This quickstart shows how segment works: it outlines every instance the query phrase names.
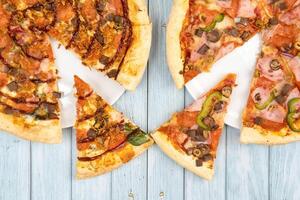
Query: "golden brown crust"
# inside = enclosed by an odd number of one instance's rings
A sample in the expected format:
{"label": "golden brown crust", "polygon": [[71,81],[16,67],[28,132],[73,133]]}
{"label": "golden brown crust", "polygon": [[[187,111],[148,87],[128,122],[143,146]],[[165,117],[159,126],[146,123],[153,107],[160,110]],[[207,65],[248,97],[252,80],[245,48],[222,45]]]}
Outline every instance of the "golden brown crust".
{"label": "golden brown crust", "polygon": [[135,26],[132,28],[133,34],[133,39],[127,52],[124,58],[122,65],[120,67],[120,71],[116,80],[123,85],[126,89],[130,90],[134,90],[137,86],[141,80],[147,65],[147,63],[150,51],[152,32],[152,23],[147,25]]}
{"label": "golden brown crust", "polygon": [[174,0],[173,2],[173,6],[170,14],[169,21],[167,27],[166,42],[167,60],[170,71],[174,80],[176,84],[177,88],[182,88],[184,85],[184,79],[183,75],[184,63],[182,57],[180,42],[180,35],[185,17],[187,11],[189,6],[189,0]]}
{"label": "golden brown crust", "polygon": [[35,121],[31,122],[35,124],[30,126],[25,124],[24,118],[18,117],[11,115],[0,113],[0,129],[6,131],[7,131],[21,138],[37,142],[50,143],[61,143],[62,137],[62,131],[60,123],[60,120],[33,120]]}
{"label": "golden brown crust", "polygon": [[148,140],[150,141],[139,146],[134,146],[127,142],[120,148],[110,152],[106,153],[102,156],[95,160],[91,161],[77,161],[77,173],[76,177],[79,179],[82,179],[97,176],[113,170],[123,165],[123,164],[128,162],[141,154],[145,151],[147,150],[147,148],[153,144],[153,140],[152,139]]}
{"label": "golden brown crust", "polygon": [[240,139],[241,143],[245,143],[246,144],[250,143],[261,144],[273,145],[278,144],[285,144],[290,142],[294,142],[300,140],[300,134],[293,133],[289,135],[283,136],[281,136],[277,133],[273,132],[263,133],[256,128],[250,127],[243,127],[241,131],[241,135]]}
{"label": "golden brown crust", "polygon": [[147,5],[145,0],[127,0],[129,18],[133,26],[140,25],[146,25],[150,24],[150,21],[147,10]]}
{"label": "golden brown crust", "polygon": [[199,167],[198,168],[195,164],[195,160],[190,156],[186,155],[186,154],[181,152],[176,149],[168,138],[166,134],[165,134],[161,132],[157,131],[151,134],[151,135],[156,143],[166,154],[180,165],[185,168],[191,171],[197,175],[202,177],[208,180],[211,180],[213,176],[214,172],[213,166],[208,166],[207,163],[203,163],[203,166]]}

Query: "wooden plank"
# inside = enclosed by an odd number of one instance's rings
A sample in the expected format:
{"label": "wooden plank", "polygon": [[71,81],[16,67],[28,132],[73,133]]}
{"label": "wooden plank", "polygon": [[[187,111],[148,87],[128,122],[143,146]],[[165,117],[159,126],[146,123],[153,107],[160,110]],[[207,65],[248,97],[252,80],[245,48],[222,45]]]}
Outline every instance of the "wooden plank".
{"label": "wooden plank", "polygon": [[[112,172],[112,200],[125,199],[133,199],[140,200],[146,199],[147,189],[147,153],[145,153],[116,170]],[[147,73],[145,73],[143,80],[135,92],[126,92],[118,101],[115,106],[118,110],[124,112],[125,115],[144,130],[147,131]]]}
{"label": "wooden plank", "polygon": [[72,129],[63,129],[63,142],[60,144],[56,144],[52,145],[39,143],[32,143],[32,157],[31,161],[32,169],[32,187],[31,194],[32,200],[49,199],[62,199],[66,200],[71,199],[71,139]]}
{"label": "wooden plank", "polygon": [[[153,37],[151,57],[149,62],[148,91],[148,127],[150,131],[155,129],[167,120],[168,120],[173,112],[181,110],[184,106],[184,90],[180,90],[176,89],[168,69],[165,58],[165,39],[167,18],[171,7],[171,1],[152,0],[150,6],[150,13],[153,23]],[[184,170],[173,161],[166,156],[157,146],[155,146],[149,150],[148,157],[148,199],[150,200],[154,199],[177,200],[183,199],[184,193],[184,181],[183,174]]]}
{"label": "wooden plank", "polygon": [[75,129],[72,129],[72,200],[100,200],[98,199],[105,200],[111,200],[111,173],[109,173],[96,177],[87,179],[79,180],[75,178],[76,172],[77,151],[76,150],[76,140]]}
{"label": "wooden plank", "polygon": [[30,200],[30,187],[31,189],[30,180],[30,142],[23,140],[8,134],[4,132],[0,132],[0,155],[1,159],[0,164],[0,200]]}
{"label": "wooden plank", "polygon": [[268,180],[269,150],[267,146],[257,145],[250,145],[241,144],[239,139],[240,135],[240,131],[237,129],[231,127],[227,127],[227,162],[226,181],[227,199],[234,200],[240,200],[242,196],[242,200],[263,199],[268,199]]}
{"label": "wooden plank", "polygon": [[300,197],[300,183],[299,179],[300,175],[300,170],[299,165],[300,167],[300,148],[299,143],[291,143],[291,144],[276,146],[270,148],[270,183],[269,187],[270,195],[270,199],[274,200],[289,199],[287,200],[293,199],[298,200]]}
{"label": "wooden plank", "polygon": [[[212,200],[214,199],[219,200],[225,199],[225,194],[226,164],[226,128],[224,128],[223,133],[220,140],[218,148],[217,157],[215,163],[215,174],[212,180],[210,181],[205,180],[186,170],[185,181],[185,199],[188,200],[209,199]],[[187,106],[194,100],[187,91],[186,91],[185,98],[185,105]]]}

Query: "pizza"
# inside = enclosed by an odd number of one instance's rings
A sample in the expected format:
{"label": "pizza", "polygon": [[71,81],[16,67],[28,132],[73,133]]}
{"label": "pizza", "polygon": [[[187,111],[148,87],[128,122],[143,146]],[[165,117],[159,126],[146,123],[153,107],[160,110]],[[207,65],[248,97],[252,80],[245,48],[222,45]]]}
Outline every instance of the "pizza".
{"label": "pizza", "polygon": [[206,179],[211,179],[214,173],[214,162],[219,141],[224,125],[224,119],[232,91],[235,86],[235,81],[236,77],[235,74],[228,74],[224,79],[213,88],[205,94],[201,96],[189,106],[184,109],[183,111],[175,113],[169,121],[164,124],[153,133],[151,135],[157,144],[165,153],[179,164],[198,175]]}
{"label": "pizza", "polygon": [[91,87],[77,76],[74,77],[76,90],[77,104],[77,115],[75,127],[76,129],[77,157],[77,178],[85,178],[103,174],[121,166],[146,151],[153,143],[153,139],[143,131],[136,125],[128,119],[121,113],[116,110],[95,93]]}
{"label": "pizza", "polygon": [[[263,45],[262,50],[257,62],[253,79],[251,84],[250,93],[243,117],[243,125],[241,133],[241,142],[246,143],[271,144],[281,144],[290,142],[300,140],[300,75],[300,1],[299,4],[288,4],[284,7],[291,10],[287,12],[279,12],[277,7],[274,11],[279,22],[265,30],[262,35],[263,41]],[[269,9],[275,9],[273,4]]]}
{"label": "pizza", "polygon": [[[167,28],[167,61],[174,80],[179,89],[186,83],[192,79],[200,73],[209,71],[211,67],[215,62],[229,53],[237,47],[242,45],[258,32],[269,28],[269,27],[277,24],[279,15],[290,24],[294,24],[299,12],[299,8],[293,10],[293,8],[299,5],[299,1],[293,0],[278,0],[274,1],[266,0],[214,0],[210,1],[196,0],[174,0],[173,7],[171,11]],[[291,19],[288,16],[293,15]]]}
{"label": "pizza", "polygon": [[62,0],[58,1],[54,1],[55,13],[55,22],[53,27],[49,29],[49,35],[55,38],[68,49],[76,53],[82,61],[84,65],[98,70],[107,75],[108,77],[117,81],[127,89],[134,90],[140,81],[145,70],[149,54],[151,42],[151,36],[152,26],[147,13],[147,8],[144,0],[86,0],[82,1],[74,0]]}
{"label": "pizza", "polygon": [[52,22],[51,15],[47,19],[36,22],[29,15],[29,10],[17,10],[8,2],[2,1],[0,7],[0,122],[1,120],[0,129],[11,133],[22,138],[47,143],[59,143],[62,136],[60,122],[60,112],[59,99],[61,95],[58,91],[57,83],[58,77],[53,55],[48,36],[42,31],[47,28]]}

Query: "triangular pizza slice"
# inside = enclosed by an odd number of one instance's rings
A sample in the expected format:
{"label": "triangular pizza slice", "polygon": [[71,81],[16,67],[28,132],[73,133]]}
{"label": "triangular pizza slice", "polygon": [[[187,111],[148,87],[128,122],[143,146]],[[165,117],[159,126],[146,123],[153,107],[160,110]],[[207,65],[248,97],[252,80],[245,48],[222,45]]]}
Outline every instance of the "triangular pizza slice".
{"label": "triangular pizza slice", "polygon": [[76,129],[77,155],[77,178],[85,178],[99,175],[112,170],[126,163],[144,152],[147,148],[153,144],[153,140],[143,131],[139,127],[129,120],[121,113],[117,111],[94,92],[90,86],[78,77],[75,75],[75,86],[77,91],[76,95],[78,99],[77,102],[77,118],[75,127]]}
{"label": "triangular pizza slice", "polygon": [[182,111],[174,114],[170,120],[164,124],[153,133],[152,136],[155,141],[165,153],[173,159],[179,164],[198,175],[207,179],[211,179],[214,172],[214,161],[216,157],[217,146],[224,126],[224,119],[229,102],[233,87],[235,86],[235,82],[236,76],[233,74],[228,74],[225,78],[212,89],[200,97],[189,106]]}

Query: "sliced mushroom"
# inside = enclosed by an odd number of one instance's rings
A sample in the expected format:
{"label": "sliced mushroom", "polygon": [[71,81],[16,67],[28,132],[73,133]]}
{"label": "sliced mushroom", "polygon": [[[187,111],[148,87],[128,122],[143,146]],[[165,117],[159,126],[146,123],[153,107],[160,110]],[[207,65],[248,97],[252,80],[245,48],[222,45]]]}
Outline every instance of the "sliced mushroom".
{"label": "sliced mushroom", "polygon": [[91,128],[91,129],[88,130],[87,135],[89,139],[95,139],[97,137],[97,133],[96,130]]}

